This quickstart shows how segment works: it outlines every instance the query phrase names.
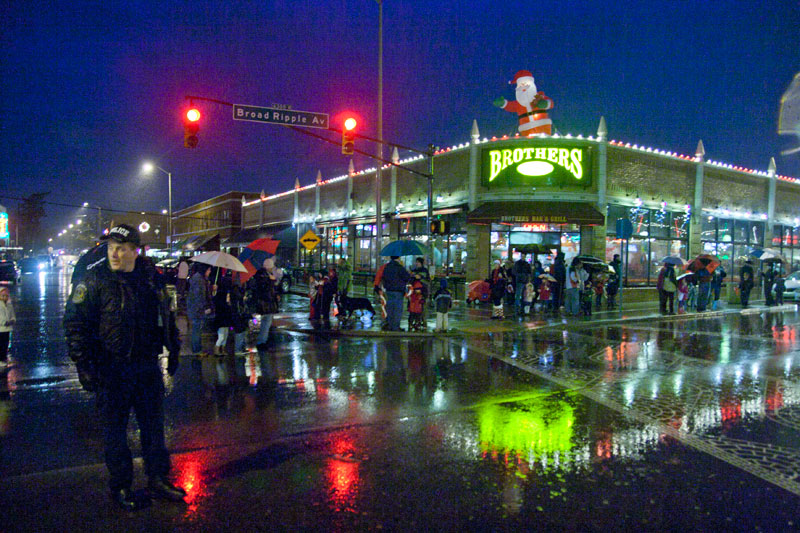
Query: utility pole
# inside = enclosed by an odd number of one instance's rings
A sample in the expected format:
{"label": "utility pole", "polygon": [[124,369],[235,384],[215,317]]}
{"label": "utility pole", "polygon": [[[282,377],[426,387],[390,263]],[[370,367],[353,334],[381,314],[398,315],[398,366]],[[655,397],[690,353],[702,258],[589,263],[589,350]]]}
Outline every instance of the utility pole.
{"label": "utility pole", "polygon": [[376,243],[376,249],[375,253],[376,257],[375,269],[377,270],[381,263],[381,258],[380,254],[382,246],[382,200],[381,196],[382,188],[382,175],[383,143],[383,70],[383,0],[376,0],[379,7],[378,48],[378,99],[377,132],[378,141],[377,146],[377,161],[375,187],[376,233],[375,231]]}
{"label": "utility pole", "polygon": [[429,255],[428,262],[428,268],[430,277],[432,277],[435,271],[434,257],[434,248],[432,231],[433,213],[433,190],[434,168],[434,154],[437,149],[435,145],[431,144],[428,148],[429,162],[429,175],[427,179],[427,243]]}

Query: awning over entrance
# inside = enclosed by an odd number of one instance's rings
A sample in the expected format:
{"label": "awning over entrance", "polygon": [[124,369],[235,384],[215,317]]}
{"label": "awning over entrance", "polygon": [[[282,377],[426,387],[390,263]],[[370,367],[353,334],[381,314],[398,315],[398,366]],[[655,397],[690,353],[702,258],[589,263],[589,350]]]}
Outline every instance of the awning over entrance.
{"label": "awning over entrance", "polygon": [[220,248],[220,234],[216,234],[212,236],[197,235],[191,238],[183,244],[182,249],[185,251],[218,251]]}
{"label": "awning over entrance", "polygon": [[226,240],[221,244],[225,248],[243,248],[255,240],[263,238],[268,238],[281,241],[280,247],[285,248],[296,248],[297,244],[297,238],[296,227],[290,227],[280,230],[274,227],[258,228],[250,228],[242,230]]}
{"label": "awning over entrance", "polygon": [[602,225],[605,221],[604,217],[595,207],[588,203],[572,202],[513,201],[512,201],[510,202],[495,202],[484,204],[467,214],[467,222],[480,224],[499,223],[517,224],[534,223],[561,224],[592,225]]}

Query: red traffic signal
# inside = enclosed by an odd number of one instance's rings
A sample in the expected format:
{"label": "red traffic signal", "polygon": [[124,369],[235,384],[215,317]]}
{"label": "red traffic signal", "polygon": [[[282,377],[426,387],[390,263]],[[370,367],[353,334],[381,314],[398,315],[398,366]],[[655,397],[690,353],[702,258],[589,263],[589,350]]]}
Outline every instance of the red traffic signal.
{"label": "red traffic signal", "polygon": [[201,114],[199,110],[195,108],[192,108],[186,111],[184,122],[184,146],[187,148],[196,148],[198,144],[199,140],[197,135],[199,131],[199,119],[201,118]]}
{"label": "red traffic signal", "polygon": [[344,127],[342,133],[342,154],[347,155],[352,155],[354,152],[355,129],[357,125],[357,120],[353,117],[349,117],[344,120]]}

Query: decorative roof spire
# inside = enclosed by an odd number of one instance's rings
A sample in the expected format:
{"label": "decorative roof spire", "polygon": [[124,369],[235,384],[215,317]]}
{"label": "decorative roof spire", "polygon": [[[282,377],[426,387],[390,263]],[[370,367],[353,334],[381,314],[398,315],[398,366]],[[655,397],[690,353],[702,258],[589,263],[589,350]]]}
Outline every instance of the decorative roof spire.
{"label": "decorative roof spire", "polygon": [[604,116],[601,116],[599,123],[597,132],[598,140],[602,142],[607,140],[607,136],[608,132],[606,122]]}
{"label": "decorative roof spire", "polygon": [[702,140],[699,140],[697,146],[695,155],[695,159],[698,161],[703,161],[706,153],[704,147]]}

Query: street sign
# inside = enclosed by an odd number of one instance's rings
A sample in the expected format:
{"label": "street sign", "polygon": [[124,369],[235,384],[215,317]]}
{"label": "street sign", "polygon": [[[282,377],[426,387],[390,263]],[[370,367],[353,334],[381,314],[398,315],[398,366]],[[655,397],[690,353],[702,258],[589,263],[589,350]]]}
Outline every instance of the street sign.
{"label": "street sign", "polygon": [[633,229],[632,224],[630,220],[626,218],[621,218],[616,220],[616,238],[626,240],[631,238]]}
{"label": "street sign", "polygon": [[319,243],[322,239],[311,230],[308,230],[300,239],[300,243],[309,251],[313,250]]}
{"label": "street sign", "polygon": [[329,115],[325,113],[310,112],[287,109],[264,107],[251,106],[238,104],[233,104],[233,119],[237,120],[286,125],[328,129],[329,121]]}

